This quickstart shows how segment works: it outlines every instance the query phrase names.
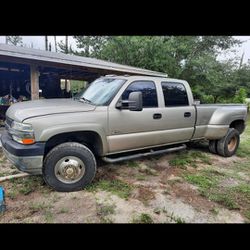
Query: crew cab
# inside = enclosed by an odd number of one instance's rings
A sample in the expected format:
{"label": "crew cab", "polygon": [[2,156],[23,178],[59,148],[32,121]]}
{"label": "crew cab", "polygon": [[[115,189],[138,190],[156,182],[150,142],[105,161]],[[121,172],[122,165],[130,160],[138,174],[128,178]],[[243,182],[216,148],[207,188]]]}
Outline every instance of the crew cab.
{"label": "crew cab", "polygon": [[32,174],[42,174],[46,183],[56,190],[65,192],[80,190],[91,183],[95,175],[97,166],[96,159],[100,158],[107,162],[115,162],[137,158],[143,156],[169,152],[184,149],[186,143],[205,139],[209,140],[209,148],[212,153],[216,153],[224,157],[229,157],[236,153],[240,140],[240,134],[244,132],[247,113],[247,106],[238,104],[218,105],[198,105],[194,101],[190,86],[186,81],[168,78],[141,76],[105,76],[96,80],[82,93],[72,99],[49,99],[31,101],[14,104],[8,110],[6,114],[6,130],[1,138],[4,153],[11,162],[20,170]]}

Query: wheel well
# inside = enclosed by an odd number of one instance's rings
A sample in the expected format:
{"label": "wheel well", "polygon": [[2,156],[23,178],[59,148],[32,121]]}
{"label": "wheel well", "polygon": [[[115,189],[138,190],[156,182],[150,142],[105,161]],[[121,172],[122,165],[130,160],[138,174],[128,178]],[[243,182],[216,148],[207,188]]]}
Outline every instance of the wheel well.
{"label": "wheel well", "polygon": [[237,121],[233,121],[230,125],[230,128],[235,128],[233,129],[239,130],[237,131],[241,134],[244,130],[245,128],[245,124],[244,120],[235,120]]}
{"label": "wheel well", "polygon": [[94,154],[94,155],[98,156],[102,155],[103,150],[101,137],[96,132],[90,131],[81,131],[77,132],[71,132],[58,134],[52,137],[46,142],[45,147],[44,158],[50,150],[56,146],[63,143],[68,142],[77,142],[82,144],[88,147]]}

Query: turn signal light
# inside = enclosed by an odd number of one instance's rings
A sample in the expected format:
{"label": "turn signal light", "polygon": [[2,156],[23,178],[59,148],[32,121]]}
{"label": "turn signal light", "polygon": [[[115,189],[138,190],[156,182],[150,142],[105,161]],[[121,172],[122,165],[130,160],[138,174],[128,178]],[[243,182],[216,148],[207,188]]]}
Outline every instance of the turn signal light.
{"label": "turn signal light", "polygon": [[22,143],[25,144],[34,144],[35,143],[35,139],[29,139],[31,138],[27,139],[22,139]]}

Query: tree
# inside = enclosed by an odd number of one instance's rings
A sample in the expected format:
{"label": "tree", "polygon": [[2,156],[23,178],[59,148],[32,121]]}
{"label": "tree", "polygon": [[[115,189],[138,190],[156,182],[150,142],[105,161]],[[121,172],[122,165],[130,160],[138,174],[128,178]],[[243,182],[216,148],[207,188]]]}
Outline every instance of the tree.
{"label": "tree", "polygon": [[244,88],[240,88],[240,89],[236,91],[235,96],[233,100],[234,103],[244,103],[242,104],[246,103],[247,94],[245,89]]}
{"label": "tree", "polygon": [[100,57],[103,47],[107,41],[107,37],[105,36],[75,36],[73,37],[76,41],[76,45],[78,49],[78,50],[74,52],[75,54],[88,57]]}
{"label": "tree", "polygon": [[60,53],[61,52],[67,54],[74,54],[75,52],[72,48],[71,44],[69,47],[67,43],[66,45],[66,40],[64,43],[62,40],[57,43]]}
{"label": "tree", "polygon": [[6,36],[6,44],[11,44],[17,46],[19,46],[17,45],[23,46],[22,37],[20,36]]}
{"label": "tree", "polygon": [[[74,53],[80,55],[94,57],[118,63],[167,73],[169,77],[185,79],[189,82],[194,92],[195,97],[205,101],[209,95],[212,102],[224,101],[225,98],[232,98],[238,86],[235,82],[234,72],[236,72],[235,62],[229,61],[224,62],[218,61],[217,57],[221,53],[230,50],[241,43],[231,36],[115,36],[105,37],[75,36],[78,50]],[[249,73],[245,72],[246,76]]]}
{"label": "tree", "polygon": [[239,89],[240,88],[244,88],[246,91],[248,96],[250,96],[250,63],[242,65],[239,69],[235,70],[232,74],[233,81],[235,85],[235,87]]}

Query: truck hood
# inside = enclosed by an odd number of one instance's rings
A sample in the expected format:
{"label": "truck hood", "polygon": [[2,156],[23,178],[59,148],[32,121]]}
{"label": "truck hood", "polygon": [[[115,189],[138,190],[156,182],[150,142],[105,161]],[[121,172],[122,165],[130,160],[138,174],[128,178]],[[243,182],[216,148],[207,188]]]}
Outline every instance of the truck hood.
{"label": "truck hood", "polygon": [[84,112],[91,111],[95,109],[95,106],[93,105],[78,101],[79,100],[65,99],[45,99],[41,100],[29,101],[18,103],[11,105],[7,111],[6,116],[12,119],[17,121],[22,122],[26,119],[33,117],[50,115],[64,113],[80,112]]}

